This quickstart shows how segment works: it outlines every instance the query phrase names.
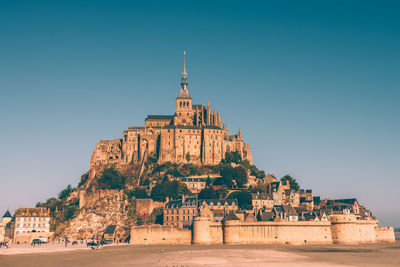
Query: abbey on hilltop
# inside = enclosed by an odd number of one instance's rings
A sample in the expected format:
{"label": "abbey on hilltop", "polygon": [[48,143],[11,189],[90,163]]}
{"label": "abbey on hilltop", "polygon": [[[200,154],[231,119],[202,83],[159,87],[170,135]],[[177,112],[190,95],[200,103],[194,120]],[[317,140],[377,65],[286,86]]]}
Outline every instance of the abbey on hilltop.
{"label": "abbey on hilltop", "polygon": [[252,155],[248,145],[243,141],[241,131],[236,134],[227,134],[227,126],[223,124],[220,113],[210,109],[209,101],[206,106],[199,104],[193,104],[192,100],[188,87],[184,52],[184,60],[180,91],[176,99],[176,109],[174,115],[148,115],[145,121],[145,126],[128,127],[123,133],[122,139],[108,140],[100,140],[97,144],[92,155],[90,167],[90,176],[94,178],[96,166],[113,164],[124,165],[139,163],[143,162],[150,156],[156,157],[159,163],[167,162],[182,163],[190,163],[208,165],[218,165],[224,157],[226,152],[230,152],[237,151],[241,156],[243,160],[247,160],[252,164]]}

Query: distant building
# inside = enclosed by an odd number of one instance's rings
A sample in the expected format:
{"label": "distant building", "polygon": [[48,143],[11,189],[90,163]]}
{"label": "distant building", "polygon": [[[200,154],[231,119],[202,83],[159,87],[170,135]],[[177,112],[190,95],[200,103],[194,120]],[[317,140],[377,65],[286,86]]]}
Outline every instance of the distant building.
{"label": "distant building", "polygon": [[278,221],[297,221],[299,220],[297,212],[295,210],[292,206],[288,205],[276,205],[273,207],[273,211],[275,215],[275,220]]}
{"label": "distant building", "polygon": [[32,235],[32,233],[43,233],[43,236],[47,236],[50,231],[50,210],[46,208],[20,208],[16,210],[15,215],[14,238],[14,242],[23,242],[27,243],[30,242],[30,238]]}
{"label": "distant building", "polygon": [[265,209],[269,211],[271,211],[274,205],[274,201],[269,195],[261,194],[254,194],[253,192],[252,197],[252,205],[254,210]]}
{"label": "distant building", "polygon": [[190,192],[191,191],[193,193],[198,193],[203,189],[204,189],[206,185],[206,181],[204,178],[194,177],[188,177],[184,178],[181,178],[180,182],[186,185]]}
{"label": "distant building", "polygon": [[10,228],[11,220],[12,222],[12,217],[9,211],[7,211],[3,216],[1,221],[0,224],[0,242],[9,241],[7,240],[8,238],[6,231],[8,226],[9,229]]}
{"label": "distant building", "polygon": [[182,196],[182,199],[174,200],[169,200],[167,199],[164,210],[164,225],[168,225],[175,226],[179,228],[189,228],[193,222],[193,218],[198,215],[198,204],[197,197],[187,196]]}
{"label": "distant building", "polygon": [[213,212],[222,211],[226,214],[232,211],[232,212],[236,212],[238,209],[238,204],[236,199],[226,199],[222,200],[218,199],[203,199],[199,200],[199,206],[206,206]]}
{"label": "distant building", "polygon": [[122,137],[114,140],[100,140],[94,150],[91,158],[88,183],[105,167],[112,165],[122,167],[132,164],[142,164],[149,157],[156,157],[158,163],[172,162],[177,163],[190,163],[206,165],[217,165],[225,158],[226,152],[237,152],[243,160],[248,160],[252,165],[252,156],[249,145],[244,142],[240,128],[237,134],[228,134],[227,125],[223,124],[221,114],[211,108],[210,103],[206,105],[193,103],[191,95],[188,88],[187,73],[184,65],[181,82],[181,87],[175,101],[175,112],[170,115],[149,115],[145,120],[145,125],[130,127],[123,131]]}

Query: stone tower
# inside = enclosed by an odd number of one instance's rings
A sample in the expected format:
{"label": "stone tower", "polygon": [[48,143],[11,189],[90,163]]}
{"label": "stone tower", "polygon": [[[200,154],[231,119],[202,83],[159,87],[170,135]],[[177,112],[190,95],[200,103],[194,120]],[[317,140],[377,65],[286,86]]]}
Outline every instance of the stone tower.
{"label": "stone tower", "polygon": [[181,87],[177,98],[176,99],[176,113],[177,117],[175,119],[175,125],[193,125],[194,112],[192,106],[192,99],[188,89],[187,76],[185,58],[186,53],[184,50],[184,56],[183,69],[181,81]]}

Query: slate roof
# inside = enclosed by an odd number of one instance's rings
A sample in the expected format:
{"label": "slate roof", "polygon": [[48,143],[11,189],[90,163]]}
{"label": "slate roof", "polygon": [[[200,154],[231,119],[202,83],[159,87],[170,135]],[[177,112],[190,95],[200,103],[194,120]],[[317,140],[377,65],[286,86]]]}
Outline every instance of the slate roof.
{"label": "slate roof", "polygon": [[328,200],[327,203],[329,205],[333,205],[335,203],[347,204],[354,205],[355,201],[356,202],[358,203],[357,199],[353,198],[349,199],[342,199]]}
{"label": "slate roof", "polygon": [[11,218],[12,217],[9,211],[7,210],[5,214],[4,213],[3,218]]}
{"label": "slate roof", "polygon": [[105,230],[104,234],[113,235],[115,231],[116,227],[116,225],[108,225],[106,229]]}
{"label": "slate roof", "polygon": [[222,128],[218,126],[211,125],[207,125],[203,127],[206,129],[216,129],[221,130]]}
{"label": "slate roof", "polygon": [[273,221],[274,217],[274,213],[272,212],[264,212],[260,211],[257,216],[257,220],[260,221]]}
{"label": "slate roof", "polygon": [[297,213],[293,207],[289,205],[282,205],[285,212],[285,215],[288,216],[297,216]]}
{"label": "slate roof", "polygon": [[174,208],[189,207],[197,207],[197,197],[193,196],[189,197],[186,197],[184,201],[180,200],[182,199],[176,200],[172,200],[165,204],[165,208],[168,209]]}
{"label": "slate roof", "polygon": [[240,220],[235,214],[235,213],[231,211],[228,215],[225,216],[225,220]]}
{"label": "slate roof", "polygon": [[145,122],[147,120],[171,120],[175,117],[172,115],[148,115],[146,119],[145,118]]}

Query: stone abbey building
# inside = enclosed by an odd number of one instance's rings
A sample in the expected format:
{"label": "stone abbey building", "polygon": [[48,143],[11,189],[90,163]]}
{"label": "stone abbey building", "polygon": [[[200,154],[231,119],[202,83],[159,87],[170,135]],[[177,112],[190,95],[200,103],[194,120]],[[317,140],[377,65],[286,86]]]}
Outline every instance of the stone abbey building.
{"label": "stone abbey building", "polygon": [[224,157],[226,152],[231,152],[236,151],[245,159],[252,163],[252,155],[248,145],[243,141],[241,131],[236,134],[227,134],[227,126],[222,123],[222,119],[220,113],[211,109],[208,102],[207,106],[200,104],[193,104],[191,96],[188,89],[187,76],[184,58],[184,63],[181,82],[181,87],[175,103],[175,113],[172,115],[148,115],[145,121],[145,126],[135,126],[123,131],[122,139],[108,140],[100,140],[97,144],[92,155],[90,167],[90,176],[94,177],[96,169],[102,166],[111,164],[124,165],[144,162],[149,156],[153,156],[157,157],[158,163],[168,162],[181,163],[190,163],[206,165],[218,165]]}

